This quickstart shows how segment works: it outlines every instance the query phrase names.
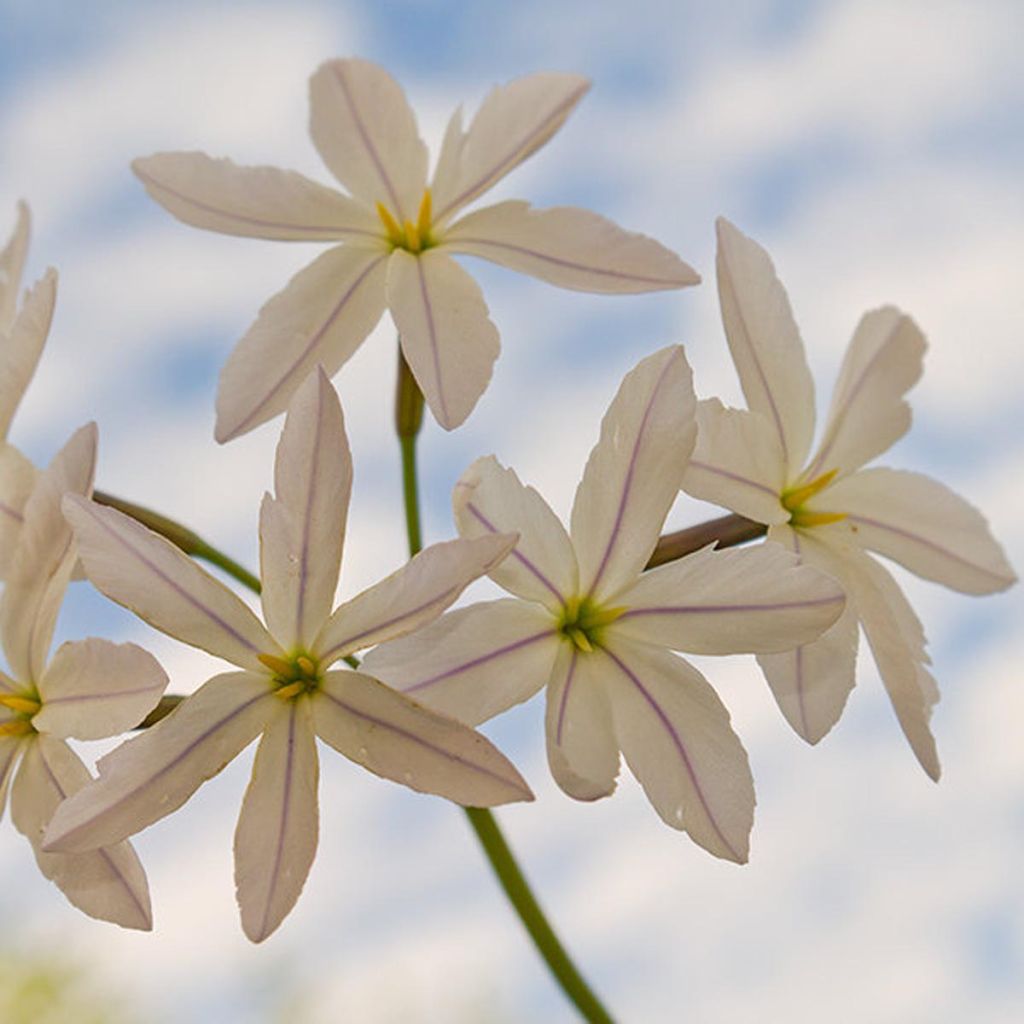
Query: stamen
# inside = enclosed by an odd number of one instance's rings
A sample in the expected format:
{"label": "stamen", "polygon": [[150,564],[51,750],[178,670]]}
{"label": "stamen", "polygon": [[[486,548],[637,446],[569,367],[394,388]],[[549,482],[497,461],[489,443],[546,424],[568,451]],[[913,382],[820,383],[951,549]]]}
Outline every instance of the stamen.
{"label": "stamen", "polygon": [[788,510],[793,512],[799,509],[803,504],[826,488],[833,480],[838,472],[838,467],[823,474],[814,480],[802,486],[785,491],[781,497],[782,504]]}
{"label": "stamen", "polygon": [[425,188],[418,213],[416,227],[419,238],[423,241],[429,237],[430,230],[432,223],[432,198],[430,188]]}
{"label": "stamen", "polygon": [[291,677],[294,673],[293,666],[289,661],[271,654],[264,654],[262,653],[257,655],[258,660],[276,675],[283,678]]}
{"label": "stamen", "polygon": [[376,211],[385,228],[386,232],[391,243],[397,247],[404,247],[405,240],[401,226],[384,204],[378,201],[376,204]]}
{"label": "stamen", "polygon": [[14,695],[0,695],[0,705],[1,705],[21,714],[33,715],[39,712],[41,705],[40,701],[30,698]]}
{"label": "stamen", "polygon": [[27,735],[35,731],[29,720],[25,719],[16,719],[0,724],[0,737],[13,736],[22,736]]}
{"label": "stamen", "polygon": [[299,695],[306,689],[306,681],[297,681],[281,687],[275,691],[275,696],[283,700],[287,700]]}
{"label": "stamen", "polygon": [[422,247],[421,243],[421,239],[417,228],[412,221],[406,220],[404,226],[406,245],[407,250],[412,253],[419,253]]}
{"label": "stamen", "polygon": [[295,663],[305,676],[312,678],[316,676],[317,667],[313,661],[305,655],[301,655],[296,658]]}
{"label": "stamen", "polygon": [[847,514],[838,512],[816,512],[804,510],[797,510],[791,515],[790,526],[804,526],[809,527],[829,524],[841,521],[847,518]]}
{"label": "stamen", "polygon": [[566,631],[569,637],[578,649],[586,653],[593,653],[593,647],[584,630],[578,627],[571,627]]}

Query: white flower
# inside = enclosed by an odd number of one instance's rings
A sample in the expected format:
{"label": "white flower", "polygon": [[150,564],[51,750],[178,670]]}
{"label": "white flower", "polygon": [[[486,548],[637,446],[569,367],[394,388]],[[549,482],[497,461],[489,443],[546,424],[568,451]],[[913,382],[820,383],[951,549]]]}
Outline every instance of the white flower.
{"label": "white flower", "polygon": [[91,852],[57,853],[42,851],[42,835],[60,801],[82,789],[92,778],[85,766],[64,740],[71,738],[90,740],[115,735],[135,727],[157,703],[168,679],[153,657],[132,643],[118,644],[94,638],[62,644],[50,660],[46,661],[57,617],[76,559],[71,530],[60,512],[64,493],[87,494],[91,491],[95,459],[96,433],[93,424],[79,430],[41,475],[25,510],[20,543],[0,605],[0,631],[10,673],[0,673],[0,811],[11,780],[11,814],[15,826],[32,844],[40,870],[60,887],[70,901],[87,914],[128,927],[149,930],[152,924],[148,887],[142,866],[129,842],[113,842]]}
{"label": "white flower", "polygon": [[424,702],[475,725],[527,698],[547,683],[546,735],[549,765],[558,784],[572,797],[592,801],[615,789],[620,749],[661,817],[716,855],[741,862],[746,860],[755,798],[746,755],[716,694],[700,673],[670,650],[709,654],[781,650],[819,635],[841,612],[844,596],[832,579],[803,567],[777,544],[753,550],[718,552],[710,548],[644,573],[695,443],[694,400],[690,370],[678,345],[649,356],[626,376],[607,414],[576,493],[569,534],[539,494],[490,457],[475,462],[455,487],[455,517],[465,538],[515,530],[521,536],[512,554],[489,574],[515,597],[451,612],[416,637],[382,645],[366,656],[366,670]]}
{"label": "white flower", "polygon": [[47,849],[84,850],[132,835],[176,809],[261,733],[262,737],[235,836],[236,884],[244,931],[252,941],[263,941],[280,923],[297,900],[316,851],[318,830],[316,737],[371,771],[420,791],[439,794],[466,805],[487,806],[533,797],[517,771],[483,736],[356,671],[330,669],[336,661],[387,638],[404,635],[433,620],[458,597],[465,586],[506,554],[515,538],[505,536],[453,541],[428,547],[400,570],[331,612],[339,573],[352,473],[340,404],[326,376],[319,369],[296,393],[281,436],[275,464],[275,496],[265,495],[260,522],[263,625],[238,597],[165,540],[112,509],[70,497],[65,504],[89,578],[102,591],[166,633],[223,658],[242,669],[213,677],[168,717],[99,761],[99,780],[60,808],[47,835]]}
{"label": "white flower", "polygon": [[242,167],[198,153],[165,153],[134,161],[134,169],[152,197],[185,223],[224,233],[271,239],[340,242],[298,273],[284,290],[270,299],[221,372],[216,439],[226,442],[284,411],[297,387],[319,363],[333,376],[389,308],[398,330],[404,355],[438,423],[450,430],[464,421],[485,389],[500,345],[478,285],[452,258],[455,253],[479,256],[563,287],[596,292],[642,292],[697,284],[700,277],[666,248],[588,211],[565,207],[537,211],[522,201],[507,201],[461,216],[463,210],[550,139],[589,87],[586,79],[570,74],[538,73],[493,89],[465,132],[459,109],[452,115],[430,186],[427,179],[428,154],[402,89],[385,70],[362,59],[326,61],[310,79],[310,134],[323,160],[350,197],[295,173],[268,167]]}
{"label": "white flower", "polygon": [[910,318],[891,306],[865,313],[853,336],[842,367],[822,438],[815,454],[809,457],[815,421],[813,384],[788,299],[766,252],[725,220],[718,221],[718,282],[725,332],[750,411],[729,409],[716,400],[699,403],[699,440],[683,486],[688,493],[722,505],[769,526],[768,536],[841,580],[849,597],[845,614],[819,641],[758,659],[782,711],[795,730],[810,743],[818,742],[838,719],[854,682],[859,623],[863,628],[903,730],[924,770],[935,780],[941,771],[928,721],[939,691],[929,671],[922,626],[892,576],[866,550],[892,558],[919,575],[965,593],[982,594],[1006,589],[1016,578],[979,512],[940,483],[915,472],[863,466],[898,440],[910,427],[911,411],[902,396],[920,377],[926,340]]}

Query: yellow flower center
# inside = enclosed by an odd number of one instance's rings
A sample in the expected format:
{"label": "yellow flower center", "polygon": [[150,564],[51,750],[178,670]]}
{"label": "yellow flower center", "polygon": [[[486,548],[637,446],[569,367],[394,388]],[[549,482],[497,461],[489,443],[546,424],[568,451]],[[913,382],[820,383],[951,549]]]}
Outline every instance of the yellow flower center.
{"label": "yellow flower center", "polygon": [[31,720],[40,710],[42,705],[35,691],[27,693],[15,694],[0,694],[0,707],[4,707],[15,713],[15,717],[10,720],[0,724],[0,737],[29,735],[35,731]]}
{"label": "yellow flower center", "polygon": [[313,693],[318,689],[322,677],[317,660],[306,652],[298,650],[283,658],[270,654],[260,654],[257,659],[273,673],[274,694],[282,700],[291,700],[303,695]]}
{"label": "yellow flower center", "polygon": [[588,598],[572,597],[565,603],[557,627],[558,631],[582,652],[589,653],[601,645],[602,630],[621,616],[626,609],[622,607],[607,608],[597,605]]}
{"label": "yellow flower center", "polygon": [[806,483],[784,490],[781,496],[781,502],[784,508],[790,512],[790,525],[794,527],[811,527],[840,521],[847,517],[845,513],[812,511],[805,508],[805,503],[829,486],[838,473],[838,469],[833,469]]}
{"label": "yellow flower center", "polygon": [[417,254],[437,244],[437,240],[432,236],[432,201],[430,189],[426,187],[422,198],[416,222],[407,219],[402,224],[384,204],[378,201],[375,208],[384,227],[387,238],[394,248],[401,248],[413,254]]}

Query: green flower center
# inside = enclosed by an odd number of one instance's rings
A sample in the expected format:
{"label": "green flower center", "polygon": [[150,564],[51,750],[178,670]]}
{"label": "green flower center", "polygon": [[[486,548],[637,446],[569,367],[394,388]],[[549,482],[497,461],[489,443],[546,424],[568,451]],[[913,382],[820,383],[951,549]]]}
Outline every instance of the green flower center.
{"label": "green flower center", "polygon": [[275,695],[283,700],[294,700],[301,696],[315,692],[319,687],[322,677],[317,660],[305,650],[296,650],[283,658],[269,654],[260,654],[258,658],[273,674],[272,683]]}
{"label": "green flower center", "polygon": [[806,502],[828,487],[838,473],[838,469],[833,469],[805,484],[799,484],[784,491],[780,497],[783,507],[790,512],[789,524],[794,527],[808,527],[837,522],[846,518],[846,513],[825,512],[808,510],[805,506]]}
{"label": "green flower center", "polygon": [[621,616],[626,609],[622,607],[602,607],[588,598],[572,597],[565,603],[557,627],[558,631],[580,651],[588,653],[601,646],[604,629]]}
{"label": "green flower center", "polygon": [[416,222],[407,219],[402,224],[383,203],[377,201],[376,210],[385,230],[386,236],[393,247],[403,249],[413,254],[417,254],[438,244],[431,231],[432,221],[432,202],[430,188],[425,188]]}

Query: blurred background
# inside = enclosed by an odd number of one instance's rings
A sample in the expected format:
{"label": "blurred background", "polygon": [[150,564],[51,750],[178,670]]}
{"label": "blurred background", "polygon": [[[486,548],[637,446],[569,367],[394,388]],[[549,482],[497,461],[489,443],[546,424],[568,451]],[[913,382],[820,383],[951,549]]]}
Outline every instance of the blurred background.
{"label": "blurred background", "polygon": [[[803,332],[823,411],[849,335],[863,310],[892,302],[912,313],[930,339],[925,376],[912,394],[915,428],[883,461],[938,476],[984,510],[1018,570],[1024,565],[1024,298],[1024,95],[1019,56],[1024,10],[1016,0],[748,0],[724,6],[687,2],[328,2],[251,3],[0,0],[0,238],[7,238],[19,196],[30,201],[35,219],[27,282],[54,264],[62,277],[53,334],[10,439],[43,465],[81,422],[100,423],[100,487],[178,518],[251,567],[257,563],[256,524],[281,420],[220,448],[212,439],[217,371],[262,304],[320,249],[224,237],[182,226],[149,200],[128,169],[131,158],[164,149],[200,149],[244,163],[280,165],[330,183],[307,136],[307,76],[327,57],[356,54],[382,63],[403,83],[432,147],[456,104],[472,111],[493,84],[540,69],[575,70],[593,78],[593,90],[553,141],[500,185],[495,197],[587,206],[674,248],[704,275],[705,285],[682,292],[622,298],[574,294],[472,260],[504,344],[492,383],[467,425],[448,436],[429,422],[421,439],[427,540],[450,538],[449,489],[471,459],[494,451],[564,512],[620,376],[644,355],[672,341],[685,343],[700,394],[741,402],[719,321],[713,276],[713,218],[723,213],[772,252]],[[867,656],[842,723],[814,750],[789,732],[751,658],[700,659],[750,752],[759,800],[749,865],[722,864],[661,823],[626,770],[613,798],[585,806],[562,796],[547,776],[539,699],[484,728],[529,778],[538,802],[498,813],[544,904],[587,975],[623,1022],[1013,1022],[1024,1013],[1024,720],[1022,592],[975,600],[896,573],[925,624],[943,697],[933,720],[945,774],[937,787],[915,765]],[[259,948],[243,939],[232,894],[231,834],[252,758],[251,749],[172,817],[137,837],[153,891],[156,932],[141,936],[87,920],[37,874],[28,845],[7,825],[0,835],[0,1007],[4,1020],[306,1022],[571,1021],[573,1016],[506,906],[458,809],[401,790],[323,751],[321,848],[302,899],[280,930]],[[391,434],[395,334],[387,317],[337,379],[357,465],[341,593],[351,595],[405,561],[397,447]],[[62,615],[58,640],[94,634],[143,642],[164,662],[176,693],[193,691],[219,663],[156,634],[78,583]],[[693,523],[716,511],[681,498],[672,525]]]}

